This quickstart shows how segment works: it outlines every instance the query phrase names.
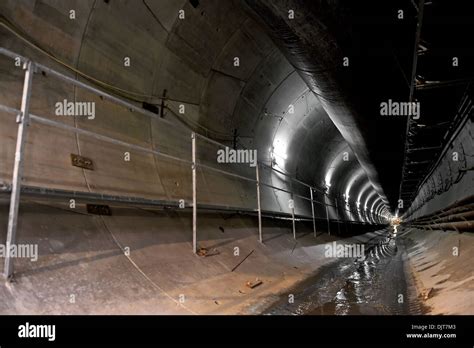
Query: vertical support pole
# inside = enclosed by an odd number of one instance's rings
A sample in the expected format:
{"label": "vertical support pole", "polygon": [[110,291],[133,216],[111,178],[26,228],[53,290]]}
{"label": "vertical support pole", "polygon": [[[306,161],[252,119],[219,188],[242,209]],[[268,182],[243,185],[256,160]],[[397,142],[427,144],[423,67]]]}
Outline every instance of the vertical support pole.
{"label": "vertical support pole", "polygon": [[344,231],[347,236],[347,220],[349,220],[344,217],[345,215],[349,215],[349,216],[351,215],[347,214],[348,210],[347,207],[346,209],[347,204],[344,199],[343,206],[344,214],[343,214],[344,223],[343,221],[344,225]]}
{"label": "vertical support pole", "polygon": [[18,130],[16,146],[15,159],[12,180],[12,188],[9,213],[6,246],[8,251],[5,258],[4,269],[4,275],[7,280],[11,279],[13,272],[13,262],[10,256],[10,247],[16,243],[16,237],[19,207],[21,186],[21,182],[23,174],[24,154],[27,135],[27,129],[29,121],[29,108],[31,92],[32,79],[35,67],[33,62],[24,62],[24,69],[26,69],[24,81],[21,105],[21,113],[17,116]]}
{"label": "vertical support pole", "polygon": [[193,211],[193,242],[192,240],[193,248],[193,253],[197,254],[197,199],[196,195],[197,191],[196,176],[196,135],[194,132],[191,134],[192,142],[192,177]]}
{"label": "vertical support pole", "polygon": [[291,195],[291,208],[292,222],[293,236],[295,240],[296,238],[296,233],[295,222],[294,205],[294,201],[293,192]]}
{"label": "vertical support pole", "polygon": [[331,235],[330,226],[329,216],[328,211],[328,207],[326,203],[325,202],[326,217],[327,221],[328,233],[329,237]]}
{"label": "vertical support pole", "polygon": [[256,178],[257,198],[257,202],[258,220],[258,224],[259,240],[262,244],[263,242],[262,229],[261,210],[260,188],[259,171],[259,166],[257,162],[256,167]]}
{"label": "vertical support pole", "polygon": [[351,205],[349,202],[349,208],[351,216],[351,223],[349,225],[349,231],[352,235],[353,230],[353,226],[355,221],[356,221],[356,216],[354,212],[354,206],[351,207]]}
{"label": "vertical support pole", "polygon": [[337,197],[335,197],[335,203],[336,213],[336,217],[338,230],[339,236],[340,234],[340,228],[339,213],[338,208]]}
{"label": "vertical support pole", "polygon": [[314,236],[316,239],[317,234],[315,220],[314,202],[313,201],[313,190],[310,186],[310,196],[311,202],[312,214],[313,224]]}

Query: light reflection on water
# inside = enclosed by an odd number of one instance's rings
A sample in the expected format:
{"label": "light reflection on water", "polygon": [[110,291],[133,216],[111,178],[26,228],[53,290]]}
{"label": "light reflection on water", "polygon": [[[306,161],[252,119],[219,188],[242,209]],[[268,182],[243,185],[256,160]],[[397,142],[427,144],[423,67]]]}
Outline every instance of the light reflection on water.
{"label": "light reflection on water", "polygon": [[342,260],[338,263],[329,266],[317,277],[301,288],[295,298],[295,304],[281,303],[269,310],[267,314],[288,314],[299,315],[310,314],[321,315],[388,314],[415,314],[410,312],[409,306],[401,305],[396,302],[396,294],[406,291],[405,277],[400,252],[394,239],[385,237],[370,245],[366,245],[365,257],[359,260],[351,259]]}
{"label": "light reflection on water", "polygon": [[397,248],[394,240],[384,240],[384,241],[371,247],[364,260],[355,262],[356,268],[352,274],[347,279],[343,288],[338,291],[334,299],[335,305],[335,315],[359,314],[354,312],[354,308],[353,304],[368,304],[374,302],[374,298],[375,288],[381,286],[377,280],[377,272],[383,271],[378,264],[385,259],[392,257],[397,253]]}

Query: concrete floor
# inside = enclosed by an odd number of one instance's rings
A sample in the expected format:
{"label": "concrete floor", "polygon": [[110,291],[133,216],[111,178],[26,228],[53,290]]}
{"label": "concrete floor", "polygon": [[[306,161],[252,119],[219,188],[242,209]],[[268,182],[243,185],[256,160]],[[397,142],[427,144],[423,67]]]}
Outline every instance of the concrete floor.
{"label": "concrete floor", "polygon": [[[207,248],[212,256],[200,257],[191,252],[191,219],[188,213],[147,208],[112,206],[112,216],[89,215],[81,204],[72,210],[62,203],[28,199],[22,204],[18,243],[38,243],[40,256],[36,262],[15,258],[15,278],[13,283],[0,284],[0,314],[255,314],[266,312],[279,301],[286,300],[288,295],[309,282],[324,284],[324,269],[340,269],[340,259],[324,258],[324,244],[340,238],[323,234],[314,239],[310,225],[297,224],[298,238],[293,241],[290,221],[264,220],[264,245],[257,241],[256,218],[226,214],[199,214],[199,246]],[[416,291],[419,295],[431,286],[435,289],[426,303],[431,313],[458,314],[474,313],[472,300],[473,282],[472,268],[467,261],[472,250],[472,235],[432,232],[421,243],[414,231],[403,231],[399,236],[407,245],[408,257],[403,259],[411,266],[412,275],[416,278]],[[371,243],[387,235],[387,229],[340,240],[345,243]],[[448,252],[453,242],[463,245],[461,256],[449,259],[443,252]],[[378,272],[384,282],[393,282],[397,272],[388,272],[385,266]],[[0,207],[0,226],[6,226],[7,205],[4,200]],[[337,271],[332,286],[345,281],[344,272]],[[251,290],[245,284],[258,278],[264,283]],[[332,296],[329,287],[323,289],[321,296]],[[430,243],[438,243],[438,249],[430,248]],[[240,255],[233,255],[237,246]],[[394,257],[393,264],[402,260]],[[458,268],[460,262],[468,266]],[[5,228],[1,228],[3,241]],[[231,270],[245,259],[234,271]]]}
{"label": "concrete floor", "polygon": [[[400,237],[405,240],[409,246],[408,253],[409,266],[415,277],[417,289],[421,297],[425,299],[425,305],[429,306],[429,314],[474,314],[474,265],[472,257],[474,253],[474,235],[470,233],[458,233],[454,231],[429,231],[413,229],[409,229],[402,232]],[[453,248],[457,248],[459,254],[453,253]]]}
{"label": "concrete floor", "polygon": [[[208,249],[213,256],[200,257],[193,254],[191,248],[191,217],[188,213],[138,208],[112,207],[112,216],[97,216],[88,214],[80,204],[73,212],[64,204],[30,201],[22,203],[21,210],[18,243],[37,243],[39,247],[39,258],[36,263],[23,259],[15,259],[15,278],[13,284],[2,283],[0,287],[0,314],[231,314],[240,313],[257,314],[277,300],[280,294],[311,275],[321,267],[336,260],[324,257],[324,243],[338,239],[324,234],[314,238],[311,225],[297,224],[298,238],[294,240],[291,233],[291,222],[264,220],[264,245],[257,242],[256,217],[209,214],[199,214],[199,245]],[[374,232],[344,240],[344,242],[364,241],[374,237]],[[6,227],[7,205],[5,201],[1,206],[0,225]],[[247,288],[246,283],[258,278],[264,283],[253,289]],[[236,270],[231,270],[250,254]],[[237,246],[240,255],[233,255]],[[76,302],[71,304],[72,294]],[[1,238],[5,238],[3,227]]]}

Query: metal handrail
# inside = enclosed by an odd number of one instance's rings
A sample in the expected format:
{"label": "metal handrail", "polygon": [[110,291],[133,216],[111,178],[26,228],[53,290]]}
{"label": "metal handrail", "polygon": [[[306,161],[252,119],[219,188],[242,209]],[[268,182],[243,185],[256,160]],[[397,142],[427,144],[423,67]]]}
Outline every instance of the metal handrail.
{"label": "metal handrail", "polygon": [[[26,71],[23,88],[21,110],[0,104],[0,111],[17,115],[18,131],[17,144],[11,189],[11,197],[7,236],[7,243],[14,244],[17,226],[18,213],[24,155],[26,140],[27,125],[32,121],[46,125],[56,127],[117,145],[126,147],[134,150],[168,158],[182,163],[191,164],[193,184],[193,244],[193,251],[197,253],[197,228],[196,169],[199,167],[244,180],[256,183],[258,205],[257,210],[259,221],[259,239],[262,243],[262,228],[261,224],[262,210],[260,204],[260,185],[291,194],[291,201],[290,205],[294,239],[296,238],[294,202],[292,198],[297,197],[311,202],[312,208],[312,217],[315,237],[316,233],[314,202],[326,206],[326,218],[329,226],[329,216],[327,208],[330,204],[317,201],[313,199],[313,191],[321,192],[319,189],[265,164],[257,161],[256,170],[256,179],[250,178],[201,163],[196,160],[196,141],[197,137],[218,146],[226,147],[225,145],[207,137],[193,132],[191,133],[192,147],[192,161],[161,152],[157,149],[152,149],[133,144],[88,130],[78,128],[29,113],[29,107],[33,74],[39,70],[66,82],[87,90],[112,102],[171,126],[175,126],[175,124],[151,112],[78,80],[6,49],[0,47],[0,54],[15,59],[20,59]],[[258,169],[259,165],[267,167],[273,171],[288,177],[292,180],[309,188],[311,198],[306,197],[285,189],[264,183],[259,181]],[[5,276],[8,280],[13,272],[12,261],[8,256],[5,260]],[[144,198],[135,198],[130,201],[138,202]],[[335,197],[335,206],[337,211],[337,197]],[[234,207],[235,211],[243,208]],[[342,209],[353,213],[349,209]]]}
{"label": "metal handrail", "polygon": [[[95,139],[130,148],[135,150],[152,154],[164,157],[192,165],[192,161],[183,159],[178,157],[163,153],[163,152],[146,148],[110,137],[102,135],[98,133],[74,127],[30,113],[29,115],[30,119],[42,124],[56,127],[79,134],[95,138]],[[219,169],[197,162],[196,165],[200,167],[226,175],[253,182],[257,182],[256,180],[224,170]],[[292,191],[269,184],[260,182],[261,185],[277,190],[291,194],[296,197],[316,203],[329,206],[336,206],[331,204],[318,201],[292,192]],[[21,113],[20,110],[0,104],[0,110],[9,113],[17,115]],[[346,209],[344,210],[351,211]]]}

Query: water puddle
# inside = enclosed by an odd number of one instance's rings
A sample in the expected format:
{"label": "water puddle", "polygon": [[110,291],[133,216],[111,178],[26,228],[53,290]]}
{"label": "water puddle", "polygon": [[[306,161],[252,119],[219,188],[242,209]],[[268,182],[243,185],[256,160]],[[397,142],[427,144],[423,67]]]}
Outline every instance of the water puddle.
{"label": "water puddle", "polygon": [[365,256],[359,259],[350,258],[346,259],[341,258],[334,262],[321,268],[320,272],[313,277],[305,281],[283,297],[263,314],[318,315],[359,315],[422,314],[422,307],[415,294],[411,292],[411,276],[406,273],[404,259],[404,245],[391,236],[381,237],[365,245]]}

